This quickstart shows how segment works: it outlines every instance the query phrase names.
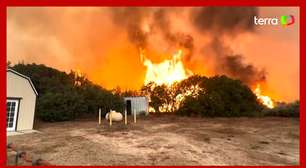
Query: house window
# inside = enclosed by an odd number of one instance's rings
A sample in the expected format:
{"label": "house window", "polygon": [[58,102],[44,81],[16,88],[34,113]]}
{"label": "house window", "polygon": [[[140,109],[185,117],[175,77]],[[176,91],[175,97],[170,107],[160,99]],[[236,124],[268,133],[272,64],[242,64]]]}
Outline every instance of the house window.
{"label": "house window", "polygon": [[7,121],[6,123],[7,131],[14,131],[16,127],[16,122],[18,110],[18,100],[7,100],[6,108],[7,114],[6,112],[7,116],[6,121]]}

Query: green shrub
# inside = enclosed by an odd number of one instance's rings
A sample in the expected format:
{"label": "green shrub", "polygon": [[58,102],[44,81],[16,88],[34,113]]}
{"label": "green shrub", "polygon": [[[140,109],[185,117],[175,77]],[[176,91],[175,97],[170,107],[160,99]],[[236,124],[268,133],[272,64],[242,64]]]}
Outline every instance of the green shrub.
{"label": "green shrub", "polygon": [[[228,117],[251,116],[255,116],[260,115],[259,110],[260,112],[263,108],[262,104],[258,101],[256,96],[249,87],[241,83],[241,81],[232,79],[225,76],[217,76],[209,78],[197,75],[188,78],[180,82],[172,84],[171,86],[161,85],[157,85],[153,83],[150,83],[142,87],[142,93],[148,97],[150,101],[150,105],[156,112],[160,112],[160,107],[171,107],[162,112],[174,112],[179,115],[188,116]],[[184,97],[181,99],[176,99],[179,97]]]}
{"label": "green shrub", "polygon": [[180,107],[177,111],[177,114],[190,116],[194,115],[198,116],[221,117],[229,117],[250,116],[254,116],[258,114],[262,107],[254,94],[247,86],[242,84],[240,81],[231,79],[225,76],[217,76],[210,78],[203,78],[199,81],[199,85],[201,89],[202,88],[197,97],[188,97],[182,102]]}

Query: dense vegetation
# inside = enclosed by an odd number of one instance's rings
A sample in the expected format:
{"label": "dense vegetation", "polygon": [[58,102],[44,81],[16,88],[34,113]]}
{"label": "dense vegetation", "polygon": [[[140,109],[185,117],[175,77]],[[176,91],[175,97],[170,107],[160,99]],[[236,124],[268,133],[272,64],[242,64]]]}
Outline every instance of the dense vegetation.
{"label": "dense vegetation", "polygon": [[[154,83],[150,83],[142,88],[142,92],[150,97],[151,100],[150,105],[154,108],[155,112],[161,112],[162,108],[160,107],[170,103],[170,108],[166,108],[166,112],[174,112],[180,115],[191,116],[225,117],[246,116],[251,116],[258,115],[263,108],[252,91],[238,80],[234,80],[224,76],[217,76],[209,78],[200,76],[193,76],[183,81],[175,84],[169,87],[163,85],[159,86],[155,86]],[[180,98],[181,94],[185,98]]]}
{"label": "dense vegetation", "polygon": [[178,83],[175,83],[170,86],[162,85],[158,85],[151,83],[143,86],[140,91],[123,91],[119,88],[112,90],[107,90],[91,82],[84,76],[72,71],[70,73],[62,72],[44,65],[30,64],[24,64],[22,63],[9,67],[31,78],[39,94],[37,101],[36,112],[36,117],[45,121],[61,121],[72,120],[80,118],[96,116],[100,107],[103,115],[111,109],[122,112],[124,107],[123,96],[147,96],[150,100],[149,105],[156,113],[169,112],[184,116],[219,117],[259,116],[299,117],[299,101],[288,104],[284,103],[278,103],[276,108],[268,109],[260,103],[250,88],[239,81],[223,76],[205,77],[196,75],[189,78]]}
{"label": "dense vegetation", "polygon": [[179,115],[188,116],[215,117],[232,117],[249,116],[247,117],[256,116],[268,116],[291,117],[299,117],[299,101],[291,103],[282,103],[276,102],[276,107],[272,109],[268,108],[261,103],[253,92],[248,86],[244,85],[241,81],[232,79],[225,76],[216,76],[209,78],[196,75],[170,86],[162,85],[157,85],[153,83],[150,83],[142,87],[141,91],[143,95],[146,95],[151,100],[150,105],[156,113],[165,112],[173,112]]}
{"label": "dense vegetation", "polygon": [[215,116],[226,117],[249,116],[256,116],[263,107],[258,101],[257,98],[251,90],[247,86],[242,84],[239,80],[234,80],[229,78],[225,76],[216,76],[211,78],[203,78],[199,81],[199,85],[202,89],[199,94],[199,96],[193,97],[189,96],[186,99],[178,110],[178,114],[185,115],[193,115],[215,117]]}
{"label": "dense vegetation", "polygon": [[123,101],[121,96],[112,93],[112,92],[92,83],[84,76],[79,75],[73,71],[69,73],[62,72],[44,65],[30,64],[17,64],[11,67],[11,68],[31,78],[39,94],[37,101],[36,112],[36,117],[37,117],[45,121],[59,121],[72,120],[85,117],[89,117],[97,114],[99,106],[101,108],[103,113],[105,113],[111,109],[118,111],[122,111],[123,107]]}

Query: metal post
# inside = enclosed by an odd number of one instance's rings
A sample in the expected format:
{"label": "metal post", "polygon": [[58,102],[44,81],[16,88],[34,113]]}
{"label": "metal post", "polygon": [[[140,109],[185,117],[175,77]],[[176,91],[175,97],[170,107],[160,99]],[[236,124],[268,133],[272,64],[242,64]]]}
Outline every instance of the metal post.
{"label": "metal post", "polygon": [[99,108],[99,125],[101,125],[101,108]]}
{"label": "metal post", "polygon": [[112,110],[110,110],[109,115],[109,125],[112,126]]}
{"label": "metal post", "polygon": [[125,119],[125,125],[127,125],[127,110],[124,111]]}
{"label": "metal post", "polygon": [[134,123],[136,123],[136,110],[134,110]]}

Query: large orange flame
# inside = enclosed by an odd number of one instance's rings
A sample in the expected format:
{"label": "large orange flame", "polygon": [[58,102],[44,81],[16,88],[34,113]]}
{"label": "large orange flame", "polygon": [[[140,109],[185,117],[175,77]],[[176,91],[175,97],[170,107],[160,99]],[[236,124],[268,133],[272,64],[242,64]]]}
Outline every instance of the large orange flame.
{"label": "large orange flame", "polygon": [[[183,54],[181,50],[179,50],[175,53],[174,53],[170,59],[167,59],[159,63],[152,63],[151,59],[146,58],[143,50],[141,50],[141,60],[143,63],[147,68],[144,84],[148,84],[149,82],[153,82],[157,85],[159,85],[166,84],[169,89],[171,89],[171,88],[175,82],[178,82],[183,80],[187,78],[193,74],[189,69],[185,68],[182,59],[182,54]],[[174,109],[178,109],[181,103],[185,98],[187,96],[197,96],[197,95],[201,89],[197,86],[192,86],[183,93],[176,95],[175,95],[173,104],[163,104],[159,109],[160,112],[170,112],[176,110]],[[155,112],[154,108],[150,108],[149,112]]]}
{"label": "large orange flame", "polygon": [[[182,54],[183,54],[181,50],[179,50],[173,55],[171,59],[167,59],[159,63],[152,63],[152,61],[145,56],[144,50],[140,50],[141,62],[142,60],[143,64],[147,69],[144,82],[145,85],[149,83],[149,82],[153,82],[158,85],[166,84],[169,88],[173,83],[181,81],[187,78],[193,74],[189,69],[185,68],[182,59]],[[189,95],[195,96],[199,93],[200,89],[198,86],[192,86],[186,93],[180,94],[175,97],[176,102],[174,106],[166,104],[161,107],[160,110],[161,112],[166,111],[170,111],[174,108],[178,108],[180,104],[186,96],[191,96]],[[270,108],[274,108],[274,104],[272,100],[269,96],[262,95],[260,85],[259,83],[254,91],[254,92],[257,97],[266,107]]]}
{"label": "large orange flame", "polygon": [[159,85],[163,84],[170,85],[174,83],[185,79],[192,75],[191,71],[187,69],[185,69],[182,59],[182,50],[180,50],[175,53],[174,54],[171,59],[164,60],[163,62],[157,63],[152,63],[151,59],[146,58],[144,53],[142,49],[141,52],[141,60],[143,63],[147,68],[144,84],[148,84],[149,82],[153,82]]}
{"label": "large orange flame", "polygon": [[261,92],[260,84],[257,84],[257,86],[255,90],[254,91],[254,92],[257,97],[257,99],[259,99],[263,104],[269,108],[274,108],[274,104],[272,100],[269,96],[262,95]]}

